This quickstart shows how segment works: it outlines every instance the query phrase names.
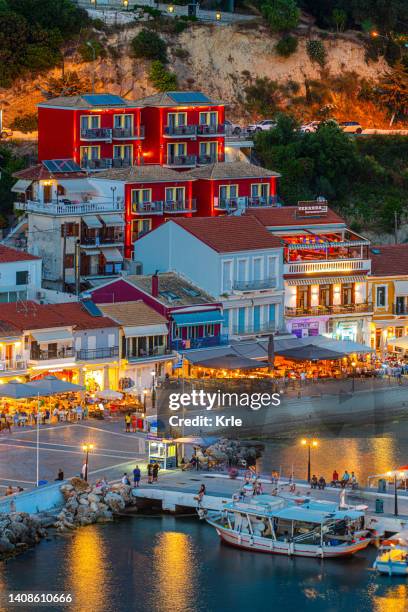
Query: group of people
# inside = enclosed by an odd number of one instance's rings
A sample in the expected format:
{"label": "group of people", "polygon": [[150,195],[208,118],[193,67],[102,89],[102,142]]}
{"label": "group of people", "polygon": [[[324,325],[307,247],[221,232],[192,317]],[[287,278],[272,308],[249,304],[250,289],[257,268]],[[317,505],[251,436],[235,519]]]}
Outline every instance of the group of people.
{"label": "group of people", "polygon": [[140,430],[140,425],[138,429],[138,421],[142,420],[141,419],[139,414],[139,417],[138,414],[134,412],[135,413],[127,413],[125,416],[125,430],[126,434],[131,432],[136,433],[136,431]]}
{"label": "group of people", "polygon": [[331,486],[345,488],[347,487],[356,488],[358,487],[358,483],[357,478],[354,471],[350,473],[346,469],[341,479],[339,479],[339,475],[336,469],[334,469],[332,477]]}
{"label": "group of people", "polygon": [[[160,467],[158,463],[149,463],[147,466],[147,484],[153,484],[154,482],[158,482],[158,474]],[[133,486],[137,488],[140,486],[141,476],[141,470],[137,464],[133,470]],[[124,473],[121,482],[127,486],[131,486],[131,482],[128,473]]]}

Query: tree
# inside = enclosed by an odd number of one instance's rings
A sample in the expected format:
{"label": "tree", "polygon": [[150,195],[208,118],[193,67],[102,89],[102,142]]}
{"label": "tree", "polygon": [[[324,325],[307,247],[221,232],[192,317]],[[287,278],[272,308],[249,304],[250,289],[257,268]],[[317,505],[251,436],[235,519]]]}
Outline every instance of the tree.
{"label": "tree", "polygon": [[244,91],[246,95],[246,100],[245,104],[248,111],[255,114],[263,116],[274,114],[279,108],[281,101],[281,93],[279,85],[276,81],[271,80],[267,77],[259,77],[253,82],[245,87]]}
{"label": "tree", "polygon": [[332,19],[334,24],[335,24],[337,32],[341,32],[344,31],[347,21],[347,15],[345,11],[341,9],[337,8],[334,8],[332,14]]}
{"label": "tree", "polygon": [[77,72],[73,71],[68,71],[59,77],[50,77],[46,83],[40,88],[46,98],[52,98],[62,96],[66,96],[79,95],[91,91],[91,83],[87,77],[79,76]]}
{"label": "tree", "polygon": [[174,91],[178,86],[177,79],[177,75],[173,72],[168,71],[165,67],[162,62],[157,60],[152,63],[152,65],[149,73],[149,77],[154,87],[160,91],[164,92],[169,91]]}
{"label": "tree", "polygon": [[309,57],[312,62],[316,62],[322,67],[324,67],[326,60],[326,51],[323,43],[321,40],[313,39],[307,41],[306,48]]}
{"label": "tree", "polygon": [[300,16],[300,10],[295,0],[267,0],[266,3],[261,6],[261,10],[265,18],[268,22],[272,32],[285,32],[295,28],[298,24]]}
{"label": "tree", "polygon": [[298,45],[298,40],[296,37],[289,35],[284,35],[278,42],[275,46],[275,50],[280,56],[287,57],[291,55],[296,52]]}
{"label": "tree", "polygon": [[385,72],[378,85],[378,93],[379,101],[387,107],[391,111],[390,126],[392,125],[396,116],[402,114],[407,114],[408,110],[408,75],[407,68],[399,61],[393,68],[386,72]]}
{"label": "tree", "polygon": [[131,43],[133,54],[136,58],[144,58],[153,60],[157,60],[163,63],[167,63],[167,50],[165,41],[156,33],[147,29],[143,29],[134,37]]}

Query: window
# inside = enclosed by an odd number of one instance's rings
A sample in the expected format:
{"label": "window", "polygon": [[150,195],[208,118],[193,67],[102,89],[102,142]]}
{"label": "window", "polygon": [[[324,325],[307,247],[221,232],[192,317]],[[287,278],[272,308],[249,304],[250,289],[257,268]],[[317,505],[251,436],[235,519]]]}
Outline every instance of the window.
{"label": "window", "polygon": [[230,316],[230,312],[227,308],[223,313],[223,328],[227,333],[229,330],[229,324]]}
{"label": "window", "polygon": [[74,237],[79,236],[79,224],[70,222],[72,223],[65,223],[61,225],[61,236],[64,237],[64,236],[69,237]]}
{"label": "window", "polygon": [[171,127],[178,127],[185,126],[187,123],[187,114],[185,113],[168,113],[168,126]]}
{"label": "window", "polygon": [[354,300],[354,292],[353,287],[354,289],[353,283],[345,283],[347,284],[342,284],[342,305],[352,305]]}
{"label": "window", "polygon": [[186,143],[171,143],[167,145],[167,152],[168,158],[172,159],[172,158],[186,155],[187,153],[187,147]]}
{"label": "window", "polygon": [[136,190],[132,190],[131,194],[132,208],[133,212],[138,212],[139,209],[143,209],[143,204],[152,202],[152,189],[138,189]]}
{"label": "window", "polygon": [[137,220],[132,220],[132,242],[133,242],[140,238],[145,234],[151,230],[152,223],[151,219],[141,219]]}
{"label": "window", "polygon": [[257,183],[251,185],[251,197],[256,198],[268,198],[269,194],[269,189],[270,187],[269,183]]}
{"label": "window", "polygon": [[126,115],[120,114],[122,115],[115,115],[114,118],[114,128],[119,129],[125,129],[127,130],[132,129],[133,125],[133,115]]}
{"label": "window", "polygon": [[210,111],[212,112],[200,112],[199,121],[200,125],[207,125],[216,126],[218,123],[218,112],[214,111]]}
{"label": "window", "polygon": [[173,187],[171,188],[166,188],[165,192],[165,196],[166,202],[184,202],[185,200],[185,188],[183,187]]}
{"label": "window", "polygon": [[263,276],[262,271],[262,265],[263,261],[262,258],[257,257],[253,259],[253,279],[256,281],[262,280]]}
{"label": "window", "polygon": [[132,145],[115,145],[113,148],[113,155],[114,159],[125,159],[130,161],[131,163],[132,157]]}
{"label": "window", "polygon": [[260,330],[260,312],[261,308],[259,305],[255,305],[253,309],[253,328],[254,332],[259,332]]}
{"label": "window", "polygon": [[100,128],[100,123],[101,117],[98,115],[82,115],[81,118],[81,134],[85,132],[89,129],[96,129]]}
{"label": "window", "polygon": [[319,305],[322,306],[326,307],[331,305],[332,303],[332,285],[326,284],[319,286]]}
{"label": "window", "polygon": [[247,280],[247,260],[245,259],[239,259],[238,262],[238,281],[243,281]]}
{"label": "window", "polygon": [[96,336],[94,335],[88,335],[87,342],[87,346],[88,350],[95,350],[96,348]]}
{"label": "window", "polygon": [[66,254],[64,260],[64,267],[67,268],[74,268],[74,254]]}
{"label": "window", "polygon": [[100,159],[100,147],[98,146],[81,146],[80,151],[81,165],[88,161],[96,160]]}
{"label": "window", "polygon": [[235,198],[239,197],[238,196],[238,185],[234,184],[230,185],[221,185],[219,188],[219,199],[221,203],[226,201],[227,200]]}
{"label": "window", "polygon": [[297,308],[302,309],[306,309],[309,307],[310,301],[310,287],[306,286],[298,286],[297,289],[297,305],[296,303]]}
{"label": "window", "polygon": [[222,266],[222,289],[225,293],[231,291],[232,287],[232,261],[223,261]]}
{"label": "window", "polygon": [[277,272],[276,267],[277,269],[277,257],[273,256],[268,256],[268,260],[267,264],[268,268],[267,274],[268,272],[268,278],[273,278],[276,276]]}
{"label": "window", "polygon": [[214,161],[217,160],[218,156],[218,143],[213,141],[207,141],[205,142],[201,142],[199,146],[199,153],[200,157],[208,157],[214,160]]}
{"label": "window", "polygon": [[386,286],[377,286],[376,289],[376,303],[377,307],[385,307],[386,305]]}
{"label": "window", "polygon": [[16,272],[16,285],[24,285],[28,284],[29,276],[29,275],[28,271],[20,271]]}

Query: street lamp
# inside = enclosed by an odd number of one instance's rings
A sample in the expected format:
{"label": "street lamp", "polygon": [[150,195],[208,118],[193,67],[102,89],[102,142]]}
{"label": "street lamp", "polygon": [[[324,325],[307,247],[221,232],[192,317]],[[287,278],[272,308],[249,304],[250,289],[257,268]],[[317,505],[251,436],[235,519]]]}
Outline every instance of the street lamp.
{"label": "street lamp", "polygon": [[128,10],[128,4],[129,4],[128,0],[123,0],[123,5],[126,10]]}
{"label": "street lamp", "polygon": [[[91,41],[87,41],[86,44],[86,45],[92,49],[93,59],[94,64],[96,60],[96,51],[94,45]],[[93,66],[92,75],[92,93],[95,93],[95,66]]]}
{"label": "street lamp", "polygon": [[216,21],[221,21],[222,16],[221,13],[222,12],[216,12],[215,17]]}
{"label": "street lamp", "polygon": [[89,457],[89,453],[94,449],[94,445],[90,443],[85,443],[87,444],[83,444],[82,448],[85,453],[86,453],[85,458],[85,463],[84,480],[87,481],[88,479],[88,473]]}
{"label": "street lamp", "polygon": [[144,411],[146,414],[146,405],[147,393],[148,393],[147,389],[144,389],[143,392],[143,403]]}
{"label": "street lamp", "polygon": [[168,11],[169,13],[173,13],[174,11],[174,7],[173,5],[169,5],[168,7]]}
{"label": "street lamp", "polygon": [[318,444],[317,440],[313,439],[303,439],[302,438],[301,443],[303,446],[307,446],[308,450],[308,457],[307,476],[307,480],[309,484],[311,480],[311,448],[315,448],[319,445]]}
{"label": "street lamp", "polygon": [[351,361],[352,371],[352,391],[354,394],[355,390],[355,373],[356,363],[354,360],[352,363]]}

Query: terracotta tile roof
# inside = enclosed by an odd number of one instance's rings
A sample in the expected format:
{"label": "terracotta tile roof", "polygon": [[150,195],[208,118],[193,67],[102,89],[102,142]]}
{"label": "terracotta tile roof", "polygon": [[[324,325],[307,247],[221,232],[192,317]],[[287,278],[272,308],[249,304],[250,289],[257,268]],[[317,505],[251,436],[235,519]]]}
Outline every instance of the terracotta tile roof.
{"label": "terracotta tile roof", "polygon": [[233,179],[256,178],[280,177],[281,175],[277,173],[259,166],[246,162],[236,161],[238,162],[220,162],[196,168],[186,173],[193,178],[200,179],[214,180]]}
{"label": "terracotta tile roof", "polygon": [[192,180],[191,176],[186,177],[185,173],[180,173],[174,170],[154,164],[151,165],[133,166],[126,168],[115,168],[95,173],[92,180],[102,179],[121,180],[129,183],[146,182],[179,182],[187,180]]}
{"label": "terracotta tile roof", "polygon": [[[221,102],[213,100],[200,92],[193,92],[189,91],[187,92],[172,92],[158,93],[135,101],[135,105],[145,107],[151,106],[156,107],[194,106],[214,106],[225,105]],[[185,95],[185,101],[180,101]]]}
{"label": "terracotta tile roof", "polygon": [[6,303],[1,305],[0,318],[0,327],[4,326],[8,324],[22,332],[26,330],[72,327],[79,330],[88,329],[94,329],[112,327],[117,327],[116,323],[107,317],[94,317],[87,312],[80,303],[75,302],[71,303],[53,304],[40,304],[30,301],[22,303]]}
{"label": "terracotta tile roof", "polygon": [[[158,273],[159,283],[158,294],[157,300],[166,306],[175,307],[208,304],[212,304],[216,303],[215,299],[204,291],[174,272]],[[149,275],[130,275],[125,277],[125,280],[151,296],[152,277]],[[171,298],[170,294],[176,295],[177,299]]]}
{"label": "terracotta tile roof", "polygon": [[26,261],[37,260],[41,259],[41,258],[20,250],[2,245],[0,243],[0,264],[5,263],[10,263],[20,261]]}
{"label": "terracotta tile roof", "polygon": [[58,172],[51,172],[45,168],[44,164],[39,164],[13,173],[13,177],[20,179],[35,181],[36,180],[44,180],[52,178],[84,178],[88,175],[84,172],[72,172],[68,173]]}
{"label": "terracotta tile roof", "polygon": [[153,309],[140,300],[140,301],[123,302],[112,304],[98,304],[98,306],[105,314],[113,319],[118,323],[125,326],[138,326],[153,325],[167,323],[167,319]]}
{"label": "terracotta tile roof", "polygon": [[329,207],[327,214],[320,217],[300,218],[296,216],[297,206],[284,206],[265,209],[248,209],[245,214],[247,216],[254,216],[266,227],[271,227],[278,228],[278,227],[310,225],[341,224],[345,224],[345,220],[332,210]]}
{"label": "terracotta tile roof", "polygon": [[277,248],[282,246],[282,241],[278,238],[270,234],[256,218],[252,216],[218,216],[220,217],[203,218],[195,218],[175,219],[171,221],[179,225],[216,251],[221,253],[267,249],[272,248]]}
{"label": "terracotta tile roof", "polygon": [[370,255],[372,262],[372,276],[404,276],[408,277],[408,244],[395,244],[393,245],[384,245],[372,246],[370,250]]}

